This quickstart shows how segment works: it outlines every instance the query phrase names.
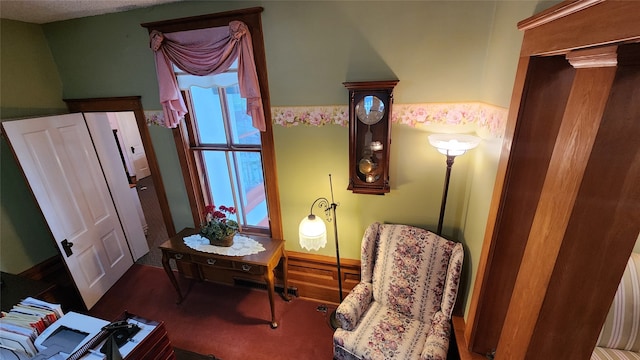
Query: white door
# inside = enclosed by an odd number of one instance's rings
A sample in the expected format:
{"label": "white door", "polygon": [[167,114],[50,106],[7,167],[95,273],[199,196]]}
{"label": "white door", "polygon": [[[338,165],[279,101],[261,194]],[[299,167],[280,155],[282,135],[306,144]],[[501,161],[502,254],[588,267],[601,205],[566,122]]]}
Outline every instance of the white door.
{"label": "white door", "polygon": [[86,306],[89,310],[134,262],[129,249],[87,128],[82,113],[2,122],[5,132],[36,199]]}
{"label": "white door", "polygon": [[119,112],[115,113],[118,120],[118,126],[122,133],[124,140],[124,151],[133,165],[137,179],[145,178],[151,174],[145,152],[137,124],[135,116],[133,112]]}
{"label": "white door", "polygon": [[109,113],[96,113],[85,113],[84,117],[92,139],[93,145],[95,149],[108,185],[127,239],[127,243],[135,261],[150,251],[145,234],[146,225],[136,187],[130,187],[111,128],[109,121]]}

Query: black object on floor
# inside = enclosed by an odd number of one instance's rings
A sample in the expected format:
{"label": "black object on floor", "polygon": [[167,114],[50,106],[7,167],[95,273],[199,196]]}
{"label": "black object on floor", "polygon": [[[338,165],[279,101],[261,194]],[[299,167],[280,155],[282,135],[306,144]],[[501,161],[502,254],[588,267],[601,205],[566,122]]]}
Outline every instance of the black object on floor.
{"label": "black object on floor", "polygon": [[212,355],[203,355],[195,353],[190,351],[184,350],[178,348],[174,348],[174,352],[177,360],[222,360]]}

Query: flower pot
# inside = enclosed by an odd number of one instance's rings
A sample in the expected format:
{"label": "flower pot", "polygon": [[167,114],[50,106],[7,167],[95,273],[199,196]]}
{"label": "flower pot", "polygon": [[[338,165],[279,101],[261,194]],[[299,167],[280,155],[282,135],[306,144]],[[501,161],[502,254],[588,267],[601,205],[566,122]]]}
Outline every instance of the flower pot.
{"label": "flower pot", "polygon": [[211,237],[202,235],[208,239],[210,244],[216,246],[229,247],[233,245],[233,239],[235,235],[235,233],[222,238],[219,238],[212,236]]}

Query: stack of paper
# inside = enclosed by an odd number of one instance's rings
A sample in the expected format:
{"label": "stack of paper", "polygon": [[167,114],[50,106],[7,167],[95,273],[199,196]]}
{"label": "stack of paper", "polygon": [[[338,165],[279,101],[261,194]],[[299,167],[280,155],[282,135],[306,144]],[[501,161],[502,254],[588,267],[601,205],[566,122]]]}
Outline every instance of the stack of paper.
{"label": "stack of paper", "polygon": [[58,304],[53,304],[29,297],[17,304],[8,312],[0,312],[0,347],[3,352],[11,351],[15,354],[23,354],[30,357],[36,355],[37,351],[34,342],[37,336],[41,333],[54,322],[63,316],[62,307]]}

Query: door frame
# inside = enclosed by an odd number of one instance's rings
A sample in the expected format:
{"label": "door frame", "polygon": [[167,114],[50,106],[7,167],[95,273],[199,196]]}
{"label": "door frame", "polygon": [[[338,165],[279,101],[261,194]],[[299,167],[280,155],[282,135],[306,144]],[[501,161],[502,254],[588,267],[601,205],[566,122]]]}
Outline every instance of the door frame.
{"label": "door frame", "polygon": [[67,105],[70,112],[112,112],[131,111],[134,113],[151,172],[151,174],[163,219],[166,227],[168,236],[170,237],[176,234],[175,228],[169,206],[163,181],[160,172],[155,151],[151,139],[143,109],[140,96],[129,96],[125,97],[97,98],[75,99],[63,99]]}

